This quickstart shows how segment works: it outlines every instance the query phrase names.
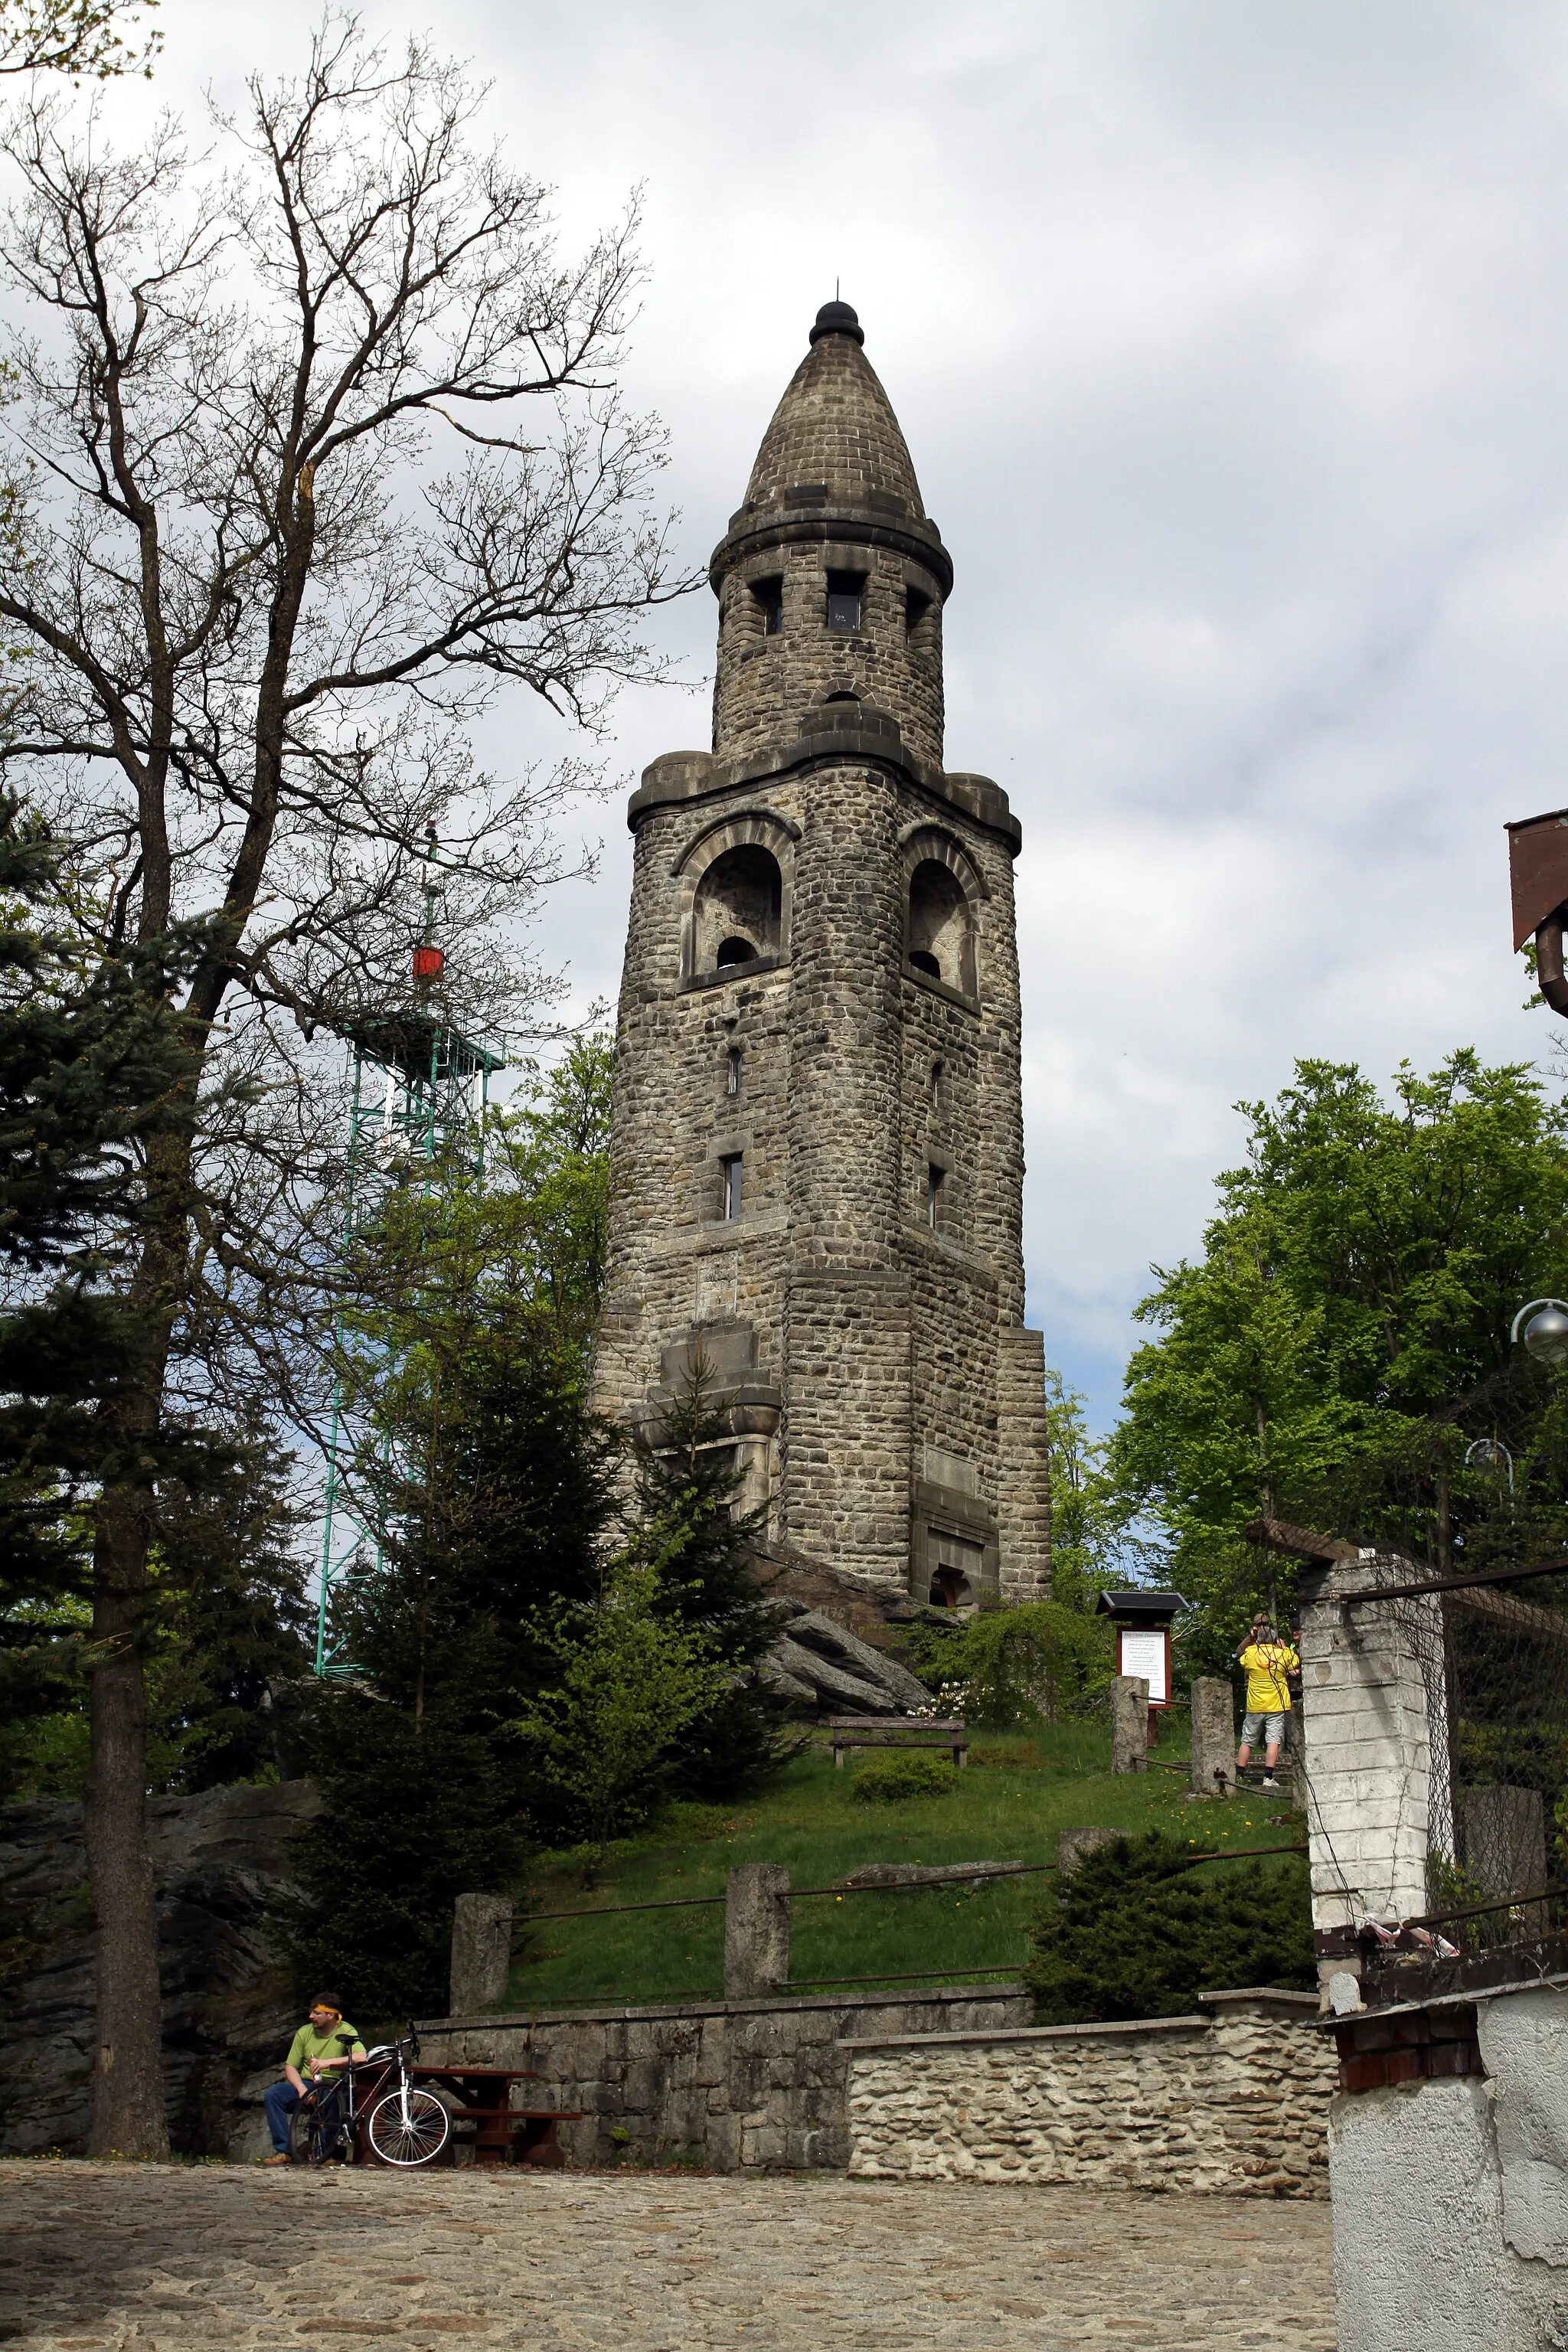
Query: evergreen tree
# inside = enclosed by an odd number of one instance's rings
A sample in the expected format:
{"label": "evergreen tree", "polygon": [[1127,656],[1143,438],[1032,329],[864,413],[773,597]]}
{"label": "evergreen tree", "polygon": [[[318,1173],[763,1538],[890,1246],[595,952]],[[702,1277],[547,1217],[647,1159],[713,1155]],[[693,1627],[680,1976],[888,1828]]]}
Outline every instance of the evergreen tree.
{"label": "evergreen tree", "polygon": [[188,1125],[189,1052],[169,996],[202,949],[203,929],[84,956],[61,918],[61,850],[10,796],[0,798],[0,1716],[8,1725],[5,1769],[21,1771],[16,1726],[69,1709],[80,1676],[86,1633],[116,1648],[121,1671],[138,1681],[151,1628],[142,1600],[122,1607],[95,1579],[89,1511],[93,1496],[133,1463],[143,1479],[182,1478],[194,1487],[223,1472],[230,1449],[171,1410],[128,1428],[120,1405],[144,1373],[145,1327],[126,1298],[122,1275],[146,1216],[145,1155]]}
{"label": "evergreen tree", "polygon": [[[737,1509],[732,1451],[694,1382],[655,1444],[636,1444],[627,1477],[620,1442],[586,1408],[586,1353],[599,1293],[609,1060],[604,1042],[589,1040],[551,1074],[533,1073],[524,1100],[504,1116],[480,1185],[460,1168],[429,1168],[421,1185],[391,1191],[354,1245],[342,1358],[345,1411],[359,1433],[348,1480],[363,1523],[375,1529],[377,1562],[345,1588],[336,1631],[357,1672],[317,1695],[313,1741],[328,1809],[300,1846],[308,1901],[289,1929],[300,1980],[326,1972],[386,2016],[443,2003],[451,1904],[457,1893],[516,1888],[526,1843],[567,1843],[669,1793],[739,1794],[784,1757],[783,1710],[755,1674],[773,1629],[749,1572],[755,1521]],[[658,1667],[662,1694],[650,1708],[620,1669],[613,1736],[643,1787],[634,1801],[626,1773],[590,1775],[574,1744],[607,1736],[582,1663],[588,1654]]]}
{"label": "evergreen tree", "polygon": [[1118,1838],[1057,1876],[1032,1929],[1037,1955],[1023,1973],[1035,1995],[1038,2022],[1063,2024],[1189,2013],[1199,1992],[1216,1987],[1258,1985],[1307,1988],[1316,1983],[1307,1871],[1298,1859],[1222,1865],[1200,1877],[1193,1868],[1191,1849],[1155,1830],[1140,1838]]}

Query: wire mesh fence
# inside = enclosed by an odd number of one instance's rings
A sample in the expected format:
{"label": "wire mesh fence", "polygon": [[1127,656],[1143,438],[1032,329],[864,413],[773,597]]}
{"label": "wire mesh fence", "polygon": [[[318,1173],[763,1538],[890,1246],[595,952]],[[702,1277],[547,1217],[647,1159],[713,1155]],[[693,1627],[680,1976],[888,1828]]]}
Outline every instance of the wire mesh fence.
{"label": "wire mesh fence", "polygon": [[1536,1567],[1384,1589],[1349,1612],[1362,1618],[1369,1606],[1382,1615],[1426,1691],[1426,1739],[1408,1766],[1409,1802],[1425,1805],[1426,1830],[1426,1910],[1398,1922],[1368,1920],[1362,1934],[1367,1996],[1383,2002],[1558,1972],[1568,1961],[1568,1560]]}

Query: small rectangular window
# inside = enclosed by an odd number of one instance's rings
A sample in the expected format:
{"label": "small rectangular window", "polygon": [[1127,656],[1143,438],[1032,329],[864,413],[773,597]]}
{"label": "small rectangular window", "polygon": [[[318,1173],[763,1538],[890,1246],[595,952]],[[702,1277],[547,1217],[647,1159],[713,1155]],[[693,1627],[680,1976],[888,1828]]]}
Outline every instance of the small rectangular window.
{"label": "small rectangular window", "polygon": [[768,636],[783,633],[783,581],[781,577],[772,577],[752,582],[750,592],[762,620],[763,633]]}
{"label": "small rectangular window", "polygon": [[742,1211],[743,1163],[743,1154],[724,1156],[721,1162],[723,1178],[722,1215],[727,1222],[740,1218]]}
{"label": "small rectangular window", "polygon": [[934,1229],[938,1223],[938,1201],[944,1179],[945,1171],[934,1163],[928,1163],[927,1193],[927,1223]]}
{"label": "small rectangular window", "polygon": [[826,576],[826,624],[829,629],[848,632],[858,632],[862,625],[862,604],[866,575],[858,572],[829,571]]}
{"label": "small rectangular window", "polygon": [[931,599],[928,594],[913,587],[906,588],[905,604],[905,629],[907,637],[914,637],[921,622],[931,608]]}
{"label": "small rectangular window", "polygon": [[737,1097],[741,1091],[742,1053],[741,1047],[731,1047],[727,1059],[726,1092],[729,1097]]}

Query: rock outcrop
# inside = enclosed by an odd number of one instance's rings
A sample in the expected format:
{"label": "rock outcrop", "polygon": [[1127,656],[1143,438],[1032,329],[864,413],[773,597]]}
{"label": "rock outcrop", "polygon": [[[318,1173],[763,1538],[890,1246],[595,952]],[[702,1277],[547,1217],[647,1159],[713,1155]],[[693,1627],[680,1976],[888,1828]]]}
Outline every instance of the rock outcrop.
{"label": "rock outcrop", "polygon": [[[293,1780],[268,1787],[234,1787],[149,1804],[149,1831],[159,1903],[165,2102],[172,2144],[181,2154],[229,2153],[239,2084],[260,2066],[277,2064],[298,2019],[271,1946],[268,1910],[289,1888],[289,1841],[321,1808],[313,1784]],[[36,1800],[0,1808],[0,1904],[9,1956],[0,2021],[0,2155],[81,2151],[87,2137],[93,2044],[92,1916],[87,1885],[79,1804]]]}
{"label": "rock outcrop", "polygon": [[763,1670],[769,1681],[802,1709],[841,1715],[929,1714],[934,1706],[931,1692],[898,1660],[854,1635],[830,1615],[783,1600],[775,1605],[784,1622],[779,1636],[768,1652]]}

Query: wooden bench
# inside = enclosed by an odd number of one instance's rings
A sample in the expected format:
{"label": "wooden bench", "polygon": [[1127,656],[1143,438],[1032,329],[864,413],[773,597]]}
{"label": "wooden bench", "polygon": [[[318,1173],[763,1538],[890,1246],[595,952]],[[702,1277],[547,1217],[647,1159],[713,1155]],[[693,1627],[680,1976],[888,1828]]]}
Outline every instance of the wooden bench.
{"label": "wooden bench", "polygon": [[538,2079],[534,2072],[459,2064],[441,2066],[421,2063],[413,2068],[414,2080],[438,2086],[448,2095],[445,2100],[455,2126],[473,2123],[473,2135],[462,2134],[465,2143],[472,2146],[476,2164],[491,2168],[510,2162],[546,2169],[563,2168],[567,2158],[557,2138],[559,2122],[581,2119],[582,2111],[536,2110],[510,2105],[511,2084]]}
{"label": "wooden bench", "polygon": [[[922,1750],[950,1749],[955,1769],[967,1765],[968,1750],[964,1718],[935,1719],[900,1716],[827,1718],[831,1729],[835,1768],[842,1769],[846,1754],[863,1748],[908,1748]],[[920,1738],[889,1736],[902,1733],[906,1735],[917,1725],[928,1736]]]}

